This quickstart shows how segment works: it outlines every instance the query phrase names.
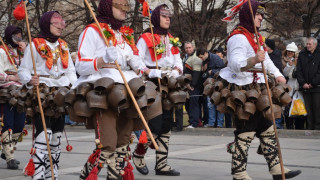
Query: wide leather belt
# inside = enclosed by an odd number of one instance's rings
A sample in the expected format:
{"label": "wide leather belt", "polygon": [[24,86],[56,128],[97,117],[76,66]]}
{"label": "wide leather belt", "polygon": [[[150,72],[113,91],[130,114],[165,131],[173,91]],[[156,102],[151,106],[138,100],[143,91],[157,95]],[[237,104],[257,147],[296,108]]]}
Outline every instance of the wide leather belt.
{"label": "wide leather belt", "polygon": [[[58,79],[62,78],[65,74],[63,73],[58,77],[56,77],[52,75],[39,75],[37,76],[47,78],[54,79]],[[32,75],[33,77],[33,74]]]}
{"label": "wide leather belt", "polygon": [[4,72],[8,75],[16,75],[17,73],[18,72],[6,71]]}
{"label": "wide leather belt", "polygon": [[[109,68],[118,69],[115,63],[109,63],[105,64],[102,68]],[[128,66],[125,67],[121,65],[119,65],[121,69],[121,70],[126,71],[130,70],[132,69]]]}
{"label": "wide leather belt", "polygon": [[[174,69],[171,67],[159,67],[159,69],[163,71],[170,70],[170,71]],[[156,69],[158,68],[154,67],[147,66],[147,68],[152,69]]]}

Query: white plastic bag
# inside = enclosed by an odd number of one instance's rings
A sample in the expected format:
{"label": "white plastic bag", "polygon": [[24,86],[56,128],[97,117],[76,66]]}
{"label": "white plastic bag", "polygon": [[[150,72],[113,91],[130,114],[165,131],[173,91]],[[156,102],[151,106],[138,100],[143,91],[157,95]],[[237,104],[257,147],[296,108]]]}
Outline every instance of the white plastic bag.
{"label": "white plastic bag", "polygon": [[[305,106],[305,104],[303,96],[300,91],[295,91],[293,95],[292,104],[291,102],[289,113],[289,117],[302,116],[307,116],[307,112]],[[299,112],[296,112],[297,111]]]}

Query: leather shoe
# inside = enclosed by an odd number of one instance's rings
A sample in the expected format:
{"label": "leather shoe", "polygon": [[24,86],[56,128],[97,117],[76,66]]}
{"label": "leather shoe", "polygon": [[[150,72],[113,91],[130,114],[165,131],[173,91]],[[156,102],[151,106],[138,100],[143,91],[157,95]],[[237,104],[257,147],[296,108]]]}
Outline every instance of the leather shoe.
{"label": "leather shoe", "polygon": [[[2,153],[1,156],[2,159],[6,160],[6,157],[4,153]],[[19,165],[20,163],[21,162],[15,159],[12,159],[16,162],[15,163]]]}
{"label": "leather shoe", "polygon": [[[295,170],[297,171],[290,171],[286,173],[285,172],[285,177],[286,179],[290,179],[300,174],[302,172],[299,170]],[[282,175],[280,174],[278,175],[273,175],[273,180],[282,180]]]}
{"label": "leather shoe", "polygon": [[144,175],[146,175],[150,172],[149,171],[147,166],[142,167],[144,168],[139,168],[136,166],[137,171]]}
{"label": "leather shoe", "polygon": [[172,169],[168,171],[164,171],[158,170],[156,168],[155,172],[156,170],[156,175],[172,176],[180,176],[180,172],[176,171],[177,170]]}
{"label": "leather shoe", "polygon": [[17,169],[19,168],[18,165],[18,163],[17,165],[13,159],[8,162],[7,163],[7,168],[10,169],[14,169],[12,170]]}

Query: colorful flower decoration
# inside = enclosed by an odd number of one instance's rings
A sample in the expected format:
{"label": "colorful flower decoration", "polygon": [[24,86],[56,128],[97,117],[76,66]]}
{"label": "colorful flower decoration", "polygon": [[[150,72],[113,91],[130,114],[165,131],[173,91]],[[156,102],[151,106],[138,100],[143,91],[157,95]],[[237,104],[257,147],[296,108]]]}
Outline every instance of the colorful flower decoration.
{"label": "colorful flower decoration", "polygon": [[178,37],[175,38],[171,37],[173,38],[169,38],[171,44],[175,47],[181,47],[182,45],[182,43],[180,42]]}
{"label": "colorful flower decoration", "polygon": [[155,46],[156,53],[157,55],[162,54],[164,53],[166,49],[165,44],[163,44],[160,40],[160,43],[159,44]]}

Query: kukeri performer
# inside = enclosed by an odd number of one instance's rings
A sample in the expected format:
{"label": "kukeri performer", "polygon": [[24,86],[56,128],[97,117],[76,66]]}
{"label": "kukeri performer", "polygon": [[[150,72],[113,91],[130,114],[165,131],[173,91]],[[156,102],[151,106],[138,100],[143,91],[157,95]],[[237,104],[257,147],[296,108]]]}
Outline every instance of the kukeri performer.
{"label": "kukeri performer", "polygon": [[[21,63],[26,45],[22,40],[22,32],[21,28],[14,26],[9,25],[5,30],[4,40],[6,44],[0,46],[0,82],[1,100],[5,100],[10,91],[22,87],[22,85],[19,81],[19,78],[15,69],[19,67]],[[11,98],[10,99],[6,99],[6,101],[0,104],[0,117],[3,117],[2,128],[1,133],[2,151],[1,158],[7,161],[7,169],[18,169],[20,162],[14,159],[14,155],[15,147],[17,143],[19,138],[22,134],[25,123],[25,112],[19,112],[16,107],[12,106],[9,102]],[[4,45],[10,53],[8,54],[6,53]],[[10,55],[13,62],[9,59]]]}
{"label": "kukeri performer", "polygon": [[[156,69],[156,63],[151,30],[150,28],[144,33],[143,33],[138,41],[137,46],[139,50],[139,55],[143,60],[146,67],[145,73],[150,78],[161,78],[161,74],[168,74],[170,77],[177,78],[182,75],[183,67],[178,47],[175,46],[170,33],[168,32],[171,20],[172,14],[166,4],[162,4],[154,9],[152,13],[151,20],[153,27],[155,42],[157,59],[160,70]],[[173,119],[173,107],[169,110],[162,109],[163,114],[157,116],[152,119],[150,119],[148,123],[152,133],[159,147],[156,151],[156,162],[155,169],[156,175],[179,176],[180,173],[168,165],[167,159],[168,157],[169,143]],[[133,161],[138,171],[142,174],[147,175],[149,171],[144,157],[148,148],[151,143],[151,141],[148,134],[148,143],[145,144],[139,143],[136,148],[133,154]]]}
{"label": "kukeri performer", "polygon": [[[239,16],[240,22],[228,38],[227,49],[228,66],[220,71],[221,82],[224,82],[225,87],[229,85],[231,91],[231,102],[227,99],[226,106],[231,109],[235,107],[235,138],[233,146],[229,146],[229,151],[232,155],[232,167],[231,169],[234,180],[249,180],[253,179],[248,174],[246,170],[248,155],[248,151],[251,143],[255,136],[259,137],[260,143],[259,154],[263,154],[268,164],[270,174],[272,175],[274,180],[282,179],[281,174],[281,170],[277,147],[277,143],[270,113],[269,102],[266,94],[265,83],[263,75],[261,71],[262,67],[261,63],[264,63],[266,70],[275,77],[268,76],[270,87],[277,90],[284,89],[281,83],[285,84],[286,80],[272,62],[263,46],[264,42],[262,37],[259,33],[259,40],[262,47],[258,47],[255,36],[255,27],[259,30],[266,10],[265,5],[254,0],[251,1],[254,17],[254,23],[252,20],[248,1],[244,3],[239,12]],[[281,114],[281,106],[287,103],[287,94],[283,92],[279,97],[273,91],[273,98],[279,98],[278,102],[273,102],[273,106],[275,110],[275,114]],[[294,177],[301,173],[301,170],[294,171],[284,168],[286,178],[289,179]],[[245,101],[241,93],[246,90]],[[249,107],[250,103],[257,107],[255,112],[253,107]],[[275,80],[277,84],[272,83]]]}
{"label": "kukeri performer", "polygon": [[[62,32],[65,27],[65,22],[59,12],[55,11],[51,11],[43,14],[39,21],[40,32],[37,37],[33,39],[32,46],[38,76],[33,76],[33,66],[30,48],[29,46],[25,51],[25,55],[18,71],[18,74],[21,81],[26,87],[30,89],[39,84],[43,89],[40,88],[41,92],[45,97],[48,94],[52,94],[55,89],[68,87],[75,82],[77,78],[72,60],[69,51],[67,43],[60,38]],[[51,179],[51,172],[47,146],[40,113],[36,113],[33,118],[36,131],[34,144],[35,152],[32,156],[33,161],[35,165],[35,172],[32,178],[35,179]],[[58,166],[61,150],[61,136],[64,129],[64,120],[62,115],[57,117],[53,116],[59,112],[49,105],[45,110],[44,103],[43,106],[45,113],[46,126],[51,150],[54,169],[54,175],[57,180],[58,176]]]}
{"label": "kukeri performer", "polygon": [[[103,34],[100,33],[97,24],[93,23],[87,26],[81,34],[79,38],[78,51],[78,56],[76,62],[76,69],[80,76],[72,88],[76,90],[88,84],[92,84],[95,88],[86,94],[86,102],[90,108],[90,100],[93,96],[108,96],[101,104],[108,103],[108,107],[102,108],[101,106],[99,111],[95,111],[89,121],[92,122],[96,132],[96,143],[97,147],[94,152],[88,159],[81,172],[80,177],[83,180],[97,173],[106,165],[107,167],[107,179],[122,179],[127,172],[124,171],[125,164],[129,157],[128,148],[134,124],[134,119],[126,117],[124,111],[130,108],[136,111],[132,104],[119,104],[119,98],[125,96],[124,102],[129,102],[130,98],[126,91],[123,80],[119,71],[116,66],[115,61],[117,60],[125,77],[131,89],[134,84],[129,83],[133,81],[143,83],[142,79],[137,75],[144,69],[143,65],[138,55],[138,50],[136,47],[133,36],[133,30],[128,27],[123,26],[123,22],[125,21],[127,12],[131,9],[128,0],[101,0],[99,4],[97,18],[101,27],[103,30]],[[106,92],[95,94],[93,91],[97,90],[97,86],[104,86],[99,82],[112,82],[112,88]],[[105,36],[110,43],[108,48],[102,36]],[[77,100],[73,106],[75,111],[76,104]]]}

